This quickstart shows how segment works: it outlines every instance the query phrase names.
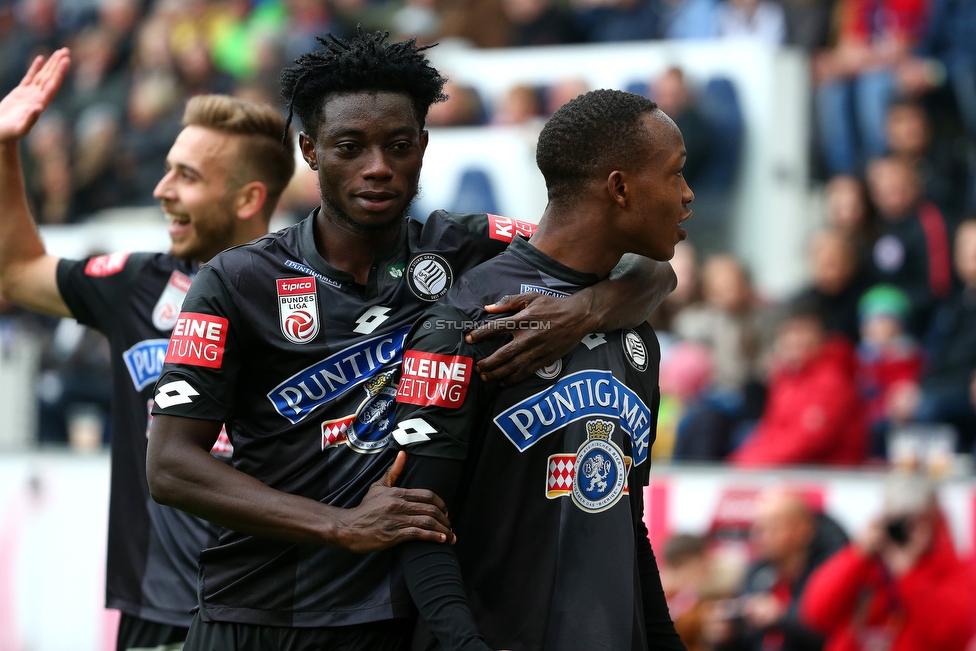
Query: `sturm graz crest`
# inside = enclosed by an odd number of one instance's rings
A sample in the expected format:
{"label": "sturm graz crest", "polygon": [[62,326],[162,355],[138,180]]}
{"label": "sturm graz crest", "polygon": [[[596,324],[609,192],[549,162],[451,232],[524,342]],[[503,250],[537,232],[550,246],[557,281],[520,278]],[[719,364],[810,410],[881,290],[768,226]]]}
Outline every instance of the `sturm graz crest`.
{"label": "sturm graz crest", "polygon": [[627,330],[622,332],[622,345],[628,362],[636,369],[643,372],[648,368],[648,355],[646,347],[640,336],[633,330]]}
{"label": "sturm graz crest", "polygon": [[409,287],[416,297],[426,301],[436,301],[446,294],[453,284],[453,272],[449,264],[442,256],[431,253],[425,253],[417,256],[412,260],[406,272]]}
{"label": "sturm graz crest", "polygon": [[622,451],[610,438],[615,426],[612,421],[600,419],[587,421],[586,428],[589,440],[579,448],[575,461],[575,474],[572,492],[573,500],[581,509],[591,512],[599,512],[610,508],[618,502],[624,491],[627,477],[627,465]]}

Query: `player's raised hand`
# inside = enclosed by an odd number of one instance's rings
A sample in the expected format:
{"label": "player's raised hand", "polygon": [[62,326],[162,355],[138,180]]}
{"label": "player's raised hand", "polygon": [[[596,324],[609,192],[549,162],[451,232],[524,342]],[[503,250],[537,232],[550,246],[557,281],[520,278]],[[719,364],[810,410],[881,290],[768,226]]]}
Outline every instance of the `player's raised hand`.
{"label": "player's raised hand", "polygon": [[70,54],[68,48],[62,48],[53,53],[46,61],[41,55],[35,58],[19,85],[0,101],[0,144],[21,139],[27,135],[43,111],[47,108],[60,87],[70,63]]}
{"label": "player's raised hand", "polygon": [[515,313],[484,323],[466,335],[466,340],[472,344],[499,334],[511,334],[512,340],[478,363],[477,368],[484,381],[502,380],[503,385],[508,386],[521,382],[537,370],[555,362],[575,348],[589,331],[586,308],[579,305],[577,297],[555,298],[535,292],[525,292],[517,295],[506,296],[484,309],[491,313]]}
{"label": "player's raised hand", "polygon": [[400,450],[396,459],[382,480],[373,483],[359,507],[340,511],[343,522],[341,543],[343,547],[358,552],[369,552],[382,550],[407,541],[425,541],[438,543],[455,541],[447,514],[446,504],[430,490],[396,488],[394,484],[402,471],[406,458],[406,453]]}

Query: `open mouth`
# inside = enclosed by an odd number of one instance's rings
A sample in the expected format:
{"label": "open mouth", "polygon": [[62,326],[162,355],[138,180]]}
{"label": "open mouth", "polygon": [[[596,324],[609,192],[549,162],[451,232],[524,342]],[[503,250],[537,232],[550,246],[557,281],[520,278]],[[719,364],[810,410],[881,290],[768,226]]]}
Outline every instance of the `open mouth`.
{"label": "open mouth", "polygon": [[187,215],[177,214],[166,212],[165,215],[169,223],[168,231],[172,239],[173,238],[183,235],[190,230],[191,218]]}

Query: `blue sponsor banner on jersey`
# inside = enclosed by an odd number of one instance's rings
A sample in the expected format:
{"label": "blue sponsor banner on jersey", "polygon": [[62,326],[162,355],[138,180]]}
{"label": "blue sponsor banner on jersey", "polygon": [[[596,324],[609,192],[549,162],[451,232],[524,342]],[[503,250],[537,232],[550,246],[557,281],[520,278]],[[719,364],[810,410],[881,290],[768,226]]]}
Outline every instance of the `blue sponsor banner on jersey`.
{"label": "blue sponsor banner on jersey", "polygon": [[617,419],[621,429],[629,435],[632,445],[631,453],[637,465],[647,458],[653,420],[649,409],[637,394],[606,370],[587,370],[566,376],[547,389],[517,403],[494,418],[494,422],[520,451],[524,451],[546,436],[578,420],[600,416]]}
{"label": "blue sponsor banner on jersey", "polygon": [[294,424],[299,422],[318,407],[339,397],[382,371],[400,363],[406,337],[410,330],[408,326],[394,332],[368,339],[336,353],[294,375],[274,388],[268,395],[277,412]]}
{"label": "blue sponsor banner on jersey", "polygon": [[157,381],[161,373],[169,341],[167,338],[140,341],[123,353],[123,359],[137,392]]}
{"label": "blue sponsor banner on jersey", "polygon": [[542,286],[522,283],[521,286],[521,293],[530,292],[535,292],[546,296],[557,297],[566,297],[571,295],[567,293]]}

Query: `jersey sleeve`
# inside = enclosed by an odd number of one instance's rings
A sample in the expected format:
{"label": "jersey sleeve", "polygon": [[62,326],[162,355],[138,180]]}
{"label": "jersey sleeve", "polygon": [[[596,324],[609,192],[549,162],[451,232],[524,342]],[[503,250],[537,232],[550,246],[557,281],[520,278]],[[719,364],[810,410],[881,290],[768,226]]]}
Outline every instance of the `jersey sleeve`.
{"label": "jersey sleeve", "polygon": [[230,292],[219,275],[210,266],[204,266],[198,273],[189,291],[171,336],[161,376],[157,382],[154,399],[153,415],[164,415],[227,422],[232,413],[235,382],[241,367],[241,346],[235,328],[239,327],[240,320]]}
{"label": "jersey sleeve", "polygon": [[460,224],[473,236],[478,246],[482,251],[486,259],[493,257],[506,249],[516,236],[530,237],[536,231],[537,225],[532,223],[503,216],[486,213],[458,213],[443,211],[434,211],[440,217],[454,221]]}
{"label": "jersey sleeve", "polygon": [[485,396],[485,386],[474,368],[479,349],[464,342],[464,334],[472,325],[464,313],[450,306],[437,306],[426,313],[414,328],[405,349],[397,394],[396,423],[392,434],[395,445],[411,454],[448,459],[466,459],[471,430],[476,424],[475,420]]}
{"label": "jersey sleeve", "polygon": [[105,332],[118,322],[118,312],[130,294],[130,288],[149,262],[152,254],[142,253],[116,253],[79,260],[61,259],[58,264],[56,274],[58,289],[64,301],[77,321],[82,324]]}

